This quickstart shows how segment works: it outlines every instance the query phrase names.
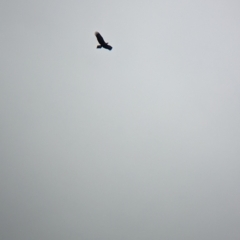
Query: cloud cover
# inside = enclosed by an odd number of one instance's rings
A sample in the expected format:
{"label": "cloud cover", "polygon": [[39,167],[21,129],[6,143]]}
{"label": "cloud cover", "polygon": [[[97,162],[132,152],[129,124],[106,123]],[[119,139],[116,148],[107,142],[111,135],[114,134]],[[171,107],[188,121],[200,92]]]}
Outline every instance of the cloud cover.
{"label": "cloud cover", "polygon": [[[240,239],[239,223],[240,219],[239,206],[240,195],[239,184],[240,115],[239,106],[240,49],[239,45],[240,31],[239,3],[235,1],[142,1],[138,2],[120,1],[25,1],[1,1],[1,57],[0,118],[1,130],[0,145],[1,197],[0,238],[11,240],[44,239],[117,239],[190,239],[219,239]],[[99,31],[113,47],[112,52],[96,49],[95,31]]]}

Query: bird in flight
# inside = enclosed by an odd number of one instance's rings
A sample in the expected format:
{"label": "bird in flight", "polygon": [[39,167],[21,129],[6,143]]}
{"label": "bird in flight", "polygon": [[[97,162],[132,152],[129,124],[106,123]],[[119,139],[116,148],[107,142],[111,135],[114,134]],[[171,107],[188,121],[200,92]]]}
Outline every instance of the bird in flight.
{"label": "bird in flight", "polygon": [[113,48],[105,42],[103,38],[100,34],[99,32],[95,32],[95,35],[100,45],[97,46],[97,48],[102,48],[102,47],[107,49],[110,50]]}

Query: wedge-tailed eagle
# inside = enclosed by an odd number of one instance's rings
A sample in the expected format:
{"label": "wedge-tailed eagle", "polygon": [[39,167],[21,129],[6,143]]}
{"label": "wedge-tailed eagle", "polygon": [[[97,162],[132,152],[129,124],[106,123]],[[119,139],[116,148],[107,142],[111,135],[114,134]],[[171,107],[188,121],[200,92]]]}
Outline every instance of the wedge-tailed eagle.
{"label": "wedge-tailed eagle", "polygon": [[105,42],[103,38],[100,34],[99,32],[95,32],[95,35],[100,45],[97,46],[97,48],[103,48],[101,47],[108,49],[108,50],[112,50],[112,48],[109,44]]}

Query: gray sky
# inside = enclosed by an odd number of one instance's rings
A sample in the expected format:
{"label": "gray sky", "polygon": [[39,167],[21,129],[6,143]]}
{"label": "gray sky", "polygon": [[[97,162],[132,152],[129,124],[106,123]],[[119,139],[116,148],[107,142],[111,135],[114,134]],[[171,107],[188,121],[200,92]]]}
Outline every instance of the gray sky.
{"label": "gray sky", "polygon": [[[0,239],[5,240],[150,240],[240,240],[240,70],[240,3],[236,0],[156,1],[64,0],[8,1],[2,0],[0,4],[0,26],[1,32],[0,59],[1,63],[0,80]],[[98,30],[113,47],[112,51],[96,49],[97,41],[94,34]]]}

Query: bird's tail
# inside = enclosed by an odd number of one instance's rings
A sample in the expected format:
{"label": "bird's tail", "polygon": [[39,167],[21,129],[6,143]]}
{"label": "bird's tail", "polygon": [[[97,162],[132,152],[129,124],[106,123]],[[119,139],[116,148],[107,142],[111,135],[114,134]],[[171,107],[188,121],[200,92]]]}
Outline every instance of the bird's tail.
{"label": "bird's tail", "polygon": [[102,46],[101,45],[97,45],[97,48],[102,48]]}

